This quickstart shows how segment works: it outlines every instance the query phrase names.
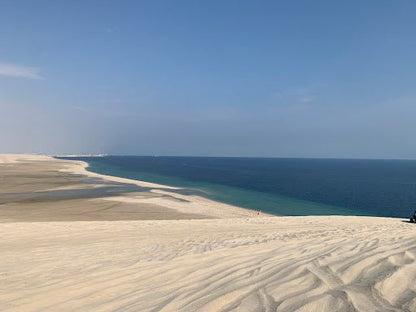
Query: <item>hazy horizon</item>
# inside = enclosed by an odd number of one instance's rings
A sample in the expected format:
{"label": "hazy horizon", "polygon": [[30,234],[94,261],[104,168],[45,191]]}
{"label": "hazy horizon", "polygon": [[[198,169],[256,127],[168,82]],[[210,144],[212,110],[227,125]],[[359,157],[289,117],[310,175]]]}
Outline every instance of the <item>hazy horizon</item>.
{"label": "hazy horizon", "polygon": [[132,154],[119,154],[95,153],[65,154],[39,153],[30,153],[28,154],[51,156],[59,158],[78,158],[101,157],[162,157],[173,158],[177,157],[190,158],[246,158],[269,159],[289,159],[330,160],[374,160],[387,161],[391,160],[404,161],[415,161],[415,158],[365,158],[355,157],[348,158],[338,157],[301,157],[279,156],[235,156],[213,155],[209,156],[205,155],[166,155]]}
{"label": "hazy horizon", "polygon": [[354,1],[344,2],[322,1],[226,1],[194,2],[190,1],[86,1],[82,2],[12,1],[2,1],[0,15],[0,153],[83,154],[244,157],[367,159],[416,159],[416,146],[413,142],[416,131],[416,91],[415,58],[416,2],[400,1]]}

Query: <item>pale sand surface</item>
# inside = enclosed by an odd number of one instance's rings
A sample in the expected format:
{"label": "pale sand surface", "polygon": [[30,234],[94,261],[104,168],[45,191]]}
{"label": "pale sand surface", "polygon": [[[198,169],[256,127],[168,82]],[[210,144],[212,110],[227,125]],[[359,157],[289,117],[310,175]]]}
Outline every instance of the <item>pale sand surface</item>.
{"label": "pale sand surface", "polygon": [[[34,222],[21,218],[14,222],[11,217],[0,225],[0,311],[366,311],[416,311],[416,226],[397,219],[362,217],[319,216],[311,217],[251,217],[233,215],[223,219],[181,219],[189,215],[183,212],[179,220],[138,220],[104,221],[102,216],[96,221],[64,221]],[[99,198],[63,199],[57,201],[79,200],[87,211],[89,202],[141,205],[140,198],[131,203],[127,192],[118,203],[115,198],[106,201]],[[50,177],[62,182],[56,172],[71,180],[65,185],[57,186],[83,185],[79,175],[69,175],[49,166],[60,161],[45,159]],[[18,183],[17,178],[9,189],[31,190],[33,182],[27,178],[24,183]],[[25,164],[3,161],[0,172],[5,172],[4,167]],[[36,187],[42,189],[55,187],[45,181]],[[173,198],[173,202],[188,204],[183,198]],[[2,186],[11,180],[2,175]],[[171,196],[157,194],[166,202]],[[36,167],[33,160],[26,160],[27,164]],[[50,207],[52,214],[60,214],[56,210]],[[146,191],[147,196],[151,198],[155,194]],[[209,212],[209,204],[201,210]],[[35,177],[43,176],[39,170]],[[163,192],[170,192],[162,186]]]}

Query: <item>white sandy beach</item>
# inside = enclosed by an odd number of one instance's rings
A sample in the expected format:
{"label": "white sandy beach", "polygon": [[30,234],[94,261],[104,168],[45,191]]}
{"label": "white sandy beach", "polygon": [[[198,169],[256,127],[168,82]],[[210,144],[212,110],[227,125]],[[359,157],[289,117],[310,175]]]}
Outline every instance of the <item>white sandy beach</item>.
{"label": "white sandy beach", "polygon": [[[0,231],[0,311],[323,311],[416,311],[416,226],[399,219],[341,216],[287,217],[258,216],[255,212],[191,196],[176,194],[169,187],[93,174],[85,171],[85,163],[59,160],[43,156],[13,155],[0,155],[0,171],[2,184],[0,192]],[[125,193],[104,198],[65,199],[47,202],[47,211],[41,198],[19,200],[18,196],[8,198],[3,194],[61,188],[91,188],[95,185],[84,185],[81,178],[82,174],[112,182],[134,183],[152,188],[149,193]],[[45,172],[60,185],[38,184],[25,175],[28,167],[37,172],[36,180]],[[110,203],[114,205],[112,215],[87,211]],[[127,218],[136,209],[145,209],[133,221]],[[79,215],[71,214],[72,208],[82,205]],[[157,220],[152,219],[152,209],[160,209]],[[28,216],[20,217],[20,207]],[[59,207],[65,210],[64,214],[52,207]],[[123,214],[123,219],[115,219],[116,214]],[[60,214],[58,219],[53,218],[53,213]],[[163,215],[170,216],[168,220],[163,220]],[[10,177],[20,174],[15,180]]]}

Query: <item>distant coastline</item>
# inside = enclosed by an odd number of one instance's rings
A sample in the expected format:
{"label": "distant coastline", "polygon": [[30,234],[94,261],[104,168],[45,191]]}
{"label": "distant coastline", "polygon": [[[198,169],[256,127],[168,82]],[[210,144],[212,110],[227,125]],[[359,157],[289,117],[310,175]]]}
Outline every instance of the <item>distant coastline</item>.
{"label": "distant coastline", "polygon": [[[184,192],[197,195],[221,202],[253,210],[259,210],[276,215],[350,215],[396,217],[407,217],[412,209],[412,205],[415,195],[412,191],[416,181],[416,161],[363,160],[295,159],[224,158],[203,157],[99,156],[69,158],[86,161],[90,164],[89,171],[182,188]],[[280,189],[284,191],[278,194],[275,190]],[[395,199],[394,194],[400,195]]]}
{"label": "distant coastline", "polygon": [[[276,216],[275,214],[261,213],[247,208],[216,201],[202,196],[196,196],[196,194],[189,194],[186,192],[181,192],[181,188],[158,183],[149,182],[138,179],[132,179],[115,174],[106,174],[89,170],[91,165],[86,161],[82,160],[77,160],[67,157],[53,157],[58,160],[63,159],[70,159],[72,164],[62,171],[72,173],[88,176],[89,177],[102,179],[108,181],[127,184],[133,184],[140,187],[149,188],[153,193],[168,196],[180,202],[176,205],[172,202],[166,202],[162,200],[156,200],[155,203],[163,206],[165,205],[170,208],[178,210],[182,212],[204,214],[210,217],[221,218],[247,217],[260,216],[266,217],[271,216]],[[187,209],[183,210],[184,206],[180,201],[185,201],[192,205],[189,211]],[[122,198],[117,200],[125,201]]]}
{"label": "distant coastline", "polygon": [[63,158],[80,157],[101,157],[110,156],[107,154],[51,154],[46,156],[50,156],[58,158]]}

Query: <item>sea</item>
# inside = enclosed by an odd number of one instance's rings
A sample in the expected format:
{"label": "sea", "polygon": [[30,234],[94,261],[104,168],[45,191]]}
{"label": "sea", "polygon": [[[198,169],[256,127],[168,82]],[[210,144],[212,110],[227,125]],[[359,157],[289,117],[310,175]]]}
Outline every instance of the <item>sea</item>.
{"label": "sea", "polygon": [[344,215],[398,217],[409,217],[416,208],[416,160],[374,160],[338,159],[257,158],[201,157],[110,156],[102,157],[64,157],[68,159],[82,160],[89,164],[88,170],[97,173],[145,181],[166,185],[180,187],[179,193],[199,195],[214,200],[258,211],[279,215],[295,216],[314,215]]}

